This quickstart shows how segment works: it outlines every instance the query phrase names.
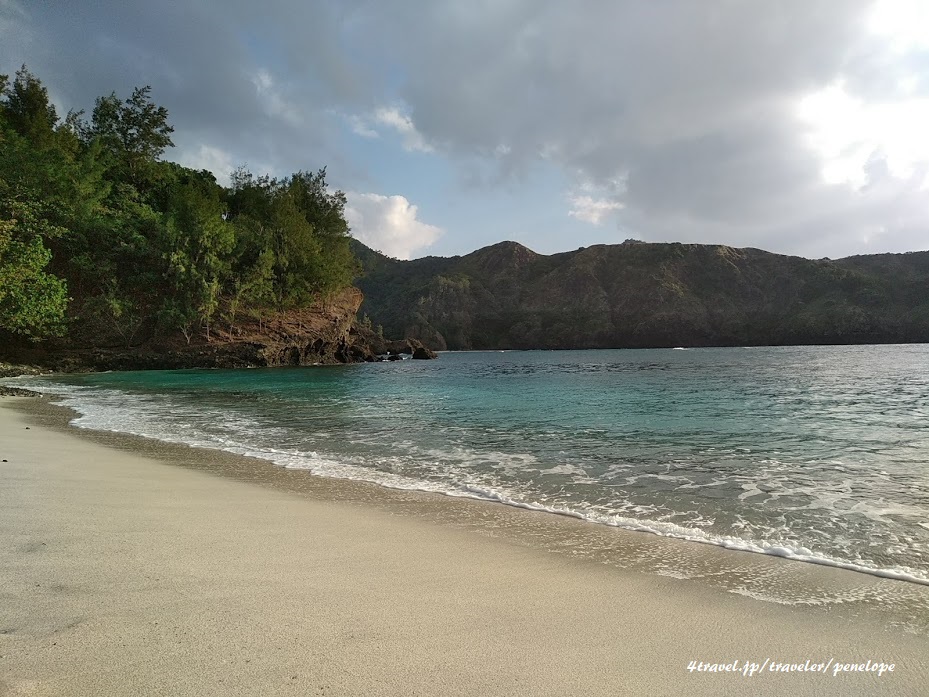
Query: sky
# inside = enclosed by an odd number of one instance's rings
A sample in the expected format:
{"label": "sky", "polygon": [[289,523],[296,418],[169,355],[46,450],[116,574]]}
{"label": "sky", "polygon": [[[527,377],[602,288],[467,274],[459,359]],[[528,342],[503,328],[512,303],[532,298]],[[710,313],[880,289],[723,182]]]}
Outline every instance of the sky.
{"label": "sky", "polygon": [[195,0],[156,3],[149,0],[0,0],[0,73],[13,74],[23,63],[44,82],[61,115],[72,109],[92,110],[95,98],[113,92],[127,98],[134,86],[151,85],[153,101],[167,108],[176,133],[165,158],[212,171],[222,183],[237,165],[276,176],[326,166],[328,184],[347,193],[346,215],[355,237],[395,258],[463,254],[503,240],[514,240],[544,254],[627,240],[724,244],[816,258],[929,249],[929,3],[922,0],[579,0],[573,3],[544,0]]}

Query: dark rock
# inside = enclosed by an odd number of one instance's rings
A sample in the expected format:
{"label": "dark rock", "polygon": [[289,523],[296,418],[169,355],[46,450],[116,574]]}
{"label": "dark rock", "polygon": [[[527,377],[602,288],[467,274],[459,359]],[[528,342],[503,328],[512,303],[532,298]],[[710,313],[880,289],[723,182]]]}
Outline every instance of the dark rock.
{"label": "dark rock", "polygon": [[438,357],[436,353],[430,349],[421,345],[416,347],[415,346],[412,356],[413,359],[434,359]]}
{"label": "dark rock", "polygon": [[30,365],[22,365],[0,362],[0,378],[11,377],[17,377],[23,375],[40,375],[48,371],[39,367]]}
{"label": "dark rock", "polygon": [[4,385],[0,385],[0,396],[38,397],[42,397],[42,394],[31,390],[21,388],[9,387]]}

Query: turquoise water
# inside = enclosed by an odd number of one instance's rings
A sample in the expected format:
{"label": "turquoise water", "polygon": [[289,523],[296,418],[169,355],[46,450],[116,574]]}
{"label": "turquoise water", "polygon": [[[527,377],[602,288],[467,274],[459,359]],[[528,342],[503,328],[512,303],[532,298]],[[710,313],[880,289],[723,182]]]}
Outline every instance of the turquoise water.
{"label": "turquoise water", "polygon": [[229,450],[328,476],[368,480],[387,486],[427,490],[567,513],[593,522],[929,583],[929,345],[905,346],[734,348],[719,349],[445,353],[437,360],[343,366],[225,371],[160,371],[17,379],[17,383],[60,394],[81,414],[75,425]]}

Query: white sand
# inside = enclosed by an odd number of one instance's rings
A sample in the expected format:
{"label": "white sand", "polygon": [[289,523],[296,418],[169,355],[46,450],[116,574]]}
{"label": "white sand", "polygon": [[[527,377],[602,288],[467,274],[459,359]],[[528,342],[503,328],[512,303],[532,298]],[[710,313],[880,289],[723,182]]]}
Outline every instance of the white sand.
{"label": "white sand", "polygon": [[[155,461],[42,427],[9,407],[17,398],[0,399],[0,473],[0,695],[456,695],[927,694],[929,640],[892,632],[864,618],[853,620],[756,601],[687,582],[619,571],[379,509],[327,502]],[[689,661],[763,661],[767,658],[783,662],[875,660],[896,664],[892,675],[763,674],[753,677],[687,673]]]}

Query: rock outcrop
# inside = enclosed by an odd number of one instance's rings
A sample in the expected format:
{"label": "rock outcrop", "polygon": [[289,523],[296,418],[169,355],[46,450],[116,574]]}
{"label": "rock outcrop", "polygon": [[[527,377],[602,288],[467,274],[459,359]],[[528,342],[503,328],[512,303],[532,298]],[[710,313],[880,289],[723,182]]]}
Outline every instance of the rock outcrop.
{"label": "rock outcrop", "polygon": [[416,359],[432,359],[437,358],[437,354],[417,339],[387,340],[377,333],[368,328],[361,326],[352,327],[353,347],[362,347],[370,350],[370,354],[358,355],[363,360],[388,360],[391,356],[401,357],[406,355]]}
{"label": "rock outcrop", "polygon": [[356,315],[364,297],[357,288],[348,288],[325,302],[312,307],[260,318],[251,317],[213,327],[209,340],[203,335],[196,336],[188,343],[181,338],[143,341],[139,346],[76,345],[52,342],[8,347],[4,357],[12,361],[43,366],[48,369],[67,372],[88,371],[203,368],[230,368],[351,363],[380,360],[381,356],[419,353],[418,357],[434,358],[435,354],[415,340],[388,342],[373,332],[359,328]]}

